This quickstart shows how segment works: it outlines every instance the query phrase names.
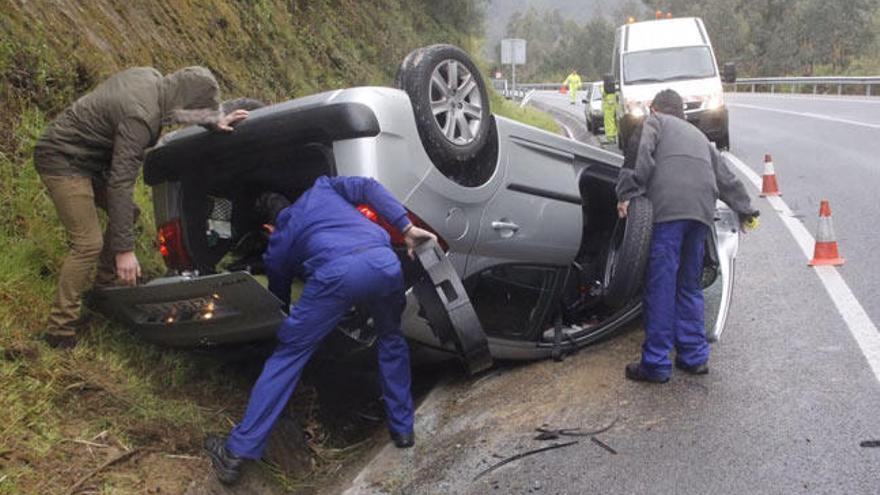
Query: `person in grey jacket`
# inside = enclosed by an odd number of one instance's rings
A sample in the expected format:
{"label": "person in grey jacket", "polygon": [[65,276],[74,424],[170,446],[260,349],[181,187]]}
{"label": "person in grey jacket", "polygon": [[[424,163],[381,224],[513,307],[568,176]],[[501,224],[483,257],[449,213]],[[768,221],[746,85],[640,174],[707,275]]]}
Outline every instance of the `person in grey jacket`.
{"label": "person in grey jacket", "polygon": [[[76,344],[76,329],[82,295],[93,283],[100,286],[118,283],[133,285],[140,274],[140,267],[134,252],[135,236],[133,227],[138,211],[133,198],[134,187],[142,166],[145,150],[157,142],[163,126],[171,124],[198,124],[221,131],[232,131],[231,125],[247,117],[247,112],[242,110],[226,114],[220,112],[219,87],[212,73],[204,67],[192,66],[165,76],[150,67],[131,68],[113,75],[67,108],[47,127],[35,146],[34,164],[56,209],[70,241],[71,249],[60,270],[58,287],[43,338],[54,347],[70,348]],[[107,234],[102,236],[96,208],[106,209],[108,216]],[[97,264],[97,280],[93,273]]]}
{"label": "person in grey jacket", "polygon": [[706,238],[713,223],[717,198],[721,199],[739,214],[742,223],[758,215],[745,188],[730,169],[725,159],[696,127],[686,121],[681,97],[674,91],[668,89],[656,94],[651,106],[652,114],[644,121],[633,168],[625,167],[621,170],[616,189],[619,217],[626,217],[630,200],[641,195],[650,200],[653,207],[653,232],[644,290],[645,339],[640,362],[629,363],[625,369],[626,377],[633,380],[660,383],[669,381],[672,365],[669,355],[674,346],[676,350],[675,366],[690,374],[704,374],[708,372],[709,347],[705,336],[703,297],[700,284]]}

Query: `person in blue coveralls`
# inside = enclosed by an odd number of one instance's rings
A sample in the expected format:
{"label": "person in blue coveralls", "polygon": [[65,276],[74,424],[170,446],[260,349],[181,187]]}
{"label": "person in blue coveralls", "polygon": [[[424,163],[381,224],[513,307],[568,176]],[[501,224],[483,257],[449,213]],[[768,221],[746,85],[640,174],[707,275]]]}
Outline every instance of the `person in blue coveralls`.
{"label": "person in blue coveralls", "polygon": [[673,363],[669,356],[674,347],[676,351],[675,366],[686,373],[700,375],[708,373],[709,348],[704,327],[704,304],[701,283],[705,244],[714,220],[717,199],[724,201],[739,215],[739,221],[748,226],[759,213],[752,205],[747,190],[731,170],[725,159],[697,128],[686,120],[681,96],[669,88],[658,93],[651,104],[651,115],[644,121],[637,143],[626,143],[627,156],[616,186],[619,217],[627,217],[630,200],[642,195],[651,201],[653,209],[653,226],[643,300],[645,331],[641,360],[626,365],[625,378],[637,381],[661,383],[669,380]]}
{"label": "person in blue coveralls", "polygon": [[403,235],[411,258],[415,246],[437,236],[412,224],[403,206],[377,180],[361,177],[322,177],[292,205],[283,209],[277,216],[264,258],[270,289],[286,306],[290,304],[292,281],[296,276],[306,281],[302,294],[277,332],[277,348],[268,359],[252,391],[245,415],[226,438],[210,435],[204,443],[219,481],[227,484],[237,482],[244,459],[260,459],[267,445],[272,428],[293,393],[304,367],[320,343],[335,327],[346,311],[354,305],[365,305],[369,310],[376,326],[380,378],[391,438],[398,448],[414,446],[409,350],[400,329],[401,314],[405,306],[404,285],[400,262],[391,247],[388,233],[357,210],[356,205],[366,204]]}

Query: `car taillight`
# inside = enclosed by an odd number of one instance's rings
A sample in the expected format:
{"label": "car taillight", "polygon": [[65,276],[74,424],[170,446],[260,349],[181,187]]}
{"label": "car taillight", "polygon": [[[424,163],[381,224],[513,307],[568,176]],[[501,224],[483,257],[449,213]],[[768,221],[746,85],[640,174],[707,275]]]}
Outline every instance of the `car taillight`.
{"label": "car taillight", "polygon": [[191,262],[185,248],[183,238],[182,228],[180,219],[175,219],[160,226],[158,230],[158,240],[159,250],[168,268],[178,270],[191,269]]}
{"label": "car taillight", "polygon": [[[366,218],[382,227],[390,235],[392,246],[399,247],[405,246],[404,236],[395,228],[385,220],[378,215],[374,210],[367,205],[361,204],[356,207],[359,212],[363,214]],[[433,229],[414,213],[407,211],[407,215],[413,225],[428,231],[436,235],[438,239],[438,243],[444,251],[448,251],[448,245],[445,240],[436,233]]]}

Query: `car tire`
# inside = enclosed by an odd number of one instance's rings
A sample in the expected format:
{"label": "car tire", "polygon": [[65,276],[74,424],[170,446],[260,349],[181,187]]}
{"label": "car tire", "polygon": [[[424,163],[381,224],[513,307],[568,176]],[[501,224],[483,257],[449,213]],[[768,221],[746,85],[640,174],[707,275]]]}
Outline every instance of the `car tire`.
{"label": "car tire", "polygon": [[618,220],[613,231],[606,258],[603,283],[604,291],[604,301],[611,306],[622,306],[636,296],[642,287],[649,254],[653,223],[652,203],[646,198],[640,196],[631,199],[626,218]]}
{"label": "car tire", "polygon": [[440,44],[417,49],[405,57],[398,69],[395,79],[395,85],[406,92],[410,98],[420,138],[428,155],[437,167],[447,176],[454,175],[450,171],[460,172],[461,167],[474,161],[486,145],[494,125],[489,108],[489,98],[485,83],[476,66],[467,54],[459,48],[451,45]]}

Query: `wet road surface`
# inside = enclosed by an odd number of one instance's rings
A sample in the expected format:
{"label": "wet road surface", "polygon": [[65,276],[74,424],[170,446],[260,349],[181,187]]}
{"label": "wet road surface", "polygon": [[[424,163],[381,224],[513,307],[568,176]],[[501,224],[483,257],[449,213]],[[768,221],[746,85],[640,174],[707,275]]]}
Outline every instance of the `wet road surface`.
{"label": "wet road surface", "polygon": [[[554,493],[880,493],[880,449],[859,447],[861,441],[880,438],[880,384],[814,270],[806,267],[804,255],[766,200],[754,200],[763,213],[761,229],[742,238],[733,305],[722,341],[713,345],[709,376],[694,377],[676,371],[668,385],[647,385],[624,380],[622,366],[638,357],[641,340],[640,321],[609,341],[592,346],[560,363],[549,361],[505,366],[475,378],[454,377],[431,393],[417,413],[417,447],[403,452],[386,446],[352,483],[347,493]],[[821,152],[838,158],[835,147],[844,145],[859,156],[877,146],[878,139],[846,141],[845,135],[860,136],[855,129],[841,130],[839,145],[801,149],[817,134],[833,132],[819,125],[852,125],[735,105],[777,105],[773,98],[734,96],[730,100],[732,151],[760,174],[762,154],[769,152],[801,173],[800,182],[781,179],[787,165],[776,165],[782,187],[792,209],[824,191],[846,190],[845,184],[822,179]],[[869,261],[852,271],[850,262],[840,271],[870,315],[874,313],[873,268]],[[614,423],[609,430],[596,436],[617,453],[613,454],[585,437],[535,440],[536,427],[596,429]],[[479,472],[511,455],[573,439],[580,443],[517,460],[475,480]],[[851,207],[871,208],[877,197],[858,190],[835,207],[835,219]],[[554,95],[541,95],[537,104],[555,106],[573,117],[565,126],[576,127],[581,109]],[[845,256],[853,260],[874,255],[872,247],[841,245]],[[837,232],[841,239],[870,235],[848,227],[844,221]],[[858,161],[864,169],[863,181],[872,180],[877,169]],[[836,177],[847,177],[858,182],[857,172],[842,167]],[[778,122],[777,115],[808,122]],[[797,207],[806,217],[815,208]]]}

